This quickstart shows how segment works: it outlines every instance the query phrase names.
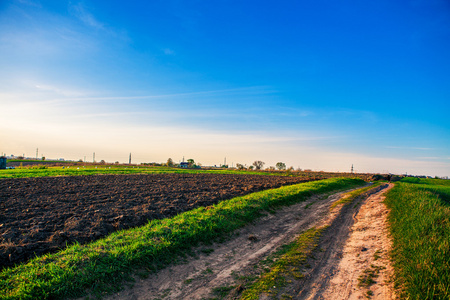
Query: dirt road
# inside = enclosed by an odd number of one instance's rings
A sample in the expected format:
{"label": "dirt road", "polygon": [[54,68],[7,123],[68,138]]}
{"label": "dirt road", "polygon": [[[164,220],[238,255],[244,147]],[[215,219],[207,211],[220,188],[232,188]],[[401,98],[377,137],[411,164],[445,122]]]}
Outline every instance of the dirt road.
{"label": "dirt road", "polygon": [[394,299],[393,285],[389,280],[392,273],[392,268],[390,264],[388,253],[391,247],[391,243],[388,237],[387,224],[387,216],[388,210],[382,202],[384,198],[383,194],[394,185],[392,184],[383,186],[381,190],[367,197],[360,199],[360,204],[357,203],[344,207],[338,217],[334,219],[328,231],[326,231],[318,247],[326,250],[316,252],[313,259],[309,259],[310,268],[307,272],[304,280],[297,282],[294,288],[289,288],[294,299]]}
{"label": "dirt road", "polygon": [[[367,297],[374,299],[390,299],[392,294],[385,282],[389,275],[390,268],[387,257],[387,252],[390,246],[384,230],[386,211],[382,202],[382,195],[390,186],[385,185],[372,195],[363,199],[357,199],[351,204],[330,210],[330,205],[341,197],[341,192],[327,197],[314,197],[306,201],[283,209],[273,214],[269,214],[253,224],[242,229],[231,239],[224,243],[207,246],[197,249],[197,257],[188,259],[185,263],[172,266],[144,279],[137,279],[134,286],[112,296],[107,299],[200,299],[217,298],[221,289],[226,290],[228,294],[224,299],[236,299],[244,287],[239,282],[256,275],[262,261],[281,246],[294,240],[297,235],[314,226],[330,225],[328,229],[324,232],[313,258],[309,259],[308,268],[304,270],[305,277],[294,281],[281,292],[285,295],[289,295],[291,299],[363,299]],[[368,272],[375,273],[370,284],[360,284],[362,276]],[[271,299],[266,295],[261,295],[260,299]],[[374,265],[378,266],[373,271],[369,269]]]}

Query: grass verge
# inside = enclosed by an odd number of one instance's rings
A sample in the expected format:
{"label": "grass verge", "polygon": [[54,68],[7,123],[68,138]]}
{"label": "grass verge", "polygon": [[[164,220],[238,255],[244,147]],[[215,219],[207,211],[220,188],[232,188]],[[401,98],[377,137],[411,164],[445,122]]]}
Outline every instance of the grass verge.
{"label": "grass verge", "polygon": [[317,246],[318,239],[327,226],[324,226],[320,228],[313,227],[302,234],[293,242],[282,248],[281,257],[275,262],[273,264],[269,270],[265,273],[249,287],[243,292],[240,299],[247,300],[260,299],[261,295],[266,295],[278,299],[283,298],[283,295],[279,295],[281,289],[287,285],[292,279],[299,279],[303,277],[302,270],[302,266],[306,261],[307,258]]}
{"label": "grass verge", "polygon": [[25,264],[3,270],[0,274],[0,299],[48,299],[78,297],[90,293],[97,296],[114,292],[121,288],[123,282],[132,280],[132,275],[137,271],[145,270],[149,272],[165,267],[178,257],[184,255],[194,246],[200,243],[209,243],[213,240],[224,238],[235,230],[255,220],[268,210],[302,201],[314,194],[318,194],[360,186],[365,183],[361,179],[336,178],[305,183],[264,191],[225,201],[213,206],[199,208],[165,220],[154,220],[141,227],[114,233],[103,239],[86,245],[75,244],[60,252],[36,258]]}
{"label": "grass verge", "polygon": [[396,287],[400,288],[401,298],[414,299],[450,299],[450,208],[446,200],[450,195],[450,181],[430,179],[405,178],[387,193],[385,202],[391,210],[389,217],[390,228],[393,239],[393,247],[392,256],[395,273],[395,279]]}

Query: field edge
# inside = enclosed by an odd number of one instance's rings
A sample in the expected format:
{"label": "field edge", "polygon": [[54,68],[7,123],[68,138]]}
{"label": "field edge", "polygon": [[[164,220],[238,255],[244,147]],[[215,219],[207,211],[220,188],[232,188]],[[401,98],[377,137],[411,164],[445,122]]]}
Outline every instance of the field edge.
{"label": "field edge", "polygon": [[203,207],[181,214],[169,219],[151,221],[146,226],[114,233],[104,239],[83,246],[75,244],[61,252],[37,258],[25,264],[2,271],[0,278],[1,299],[65,298],[86,295],[88,291],[95,296],[109,294],[120,289],[124,281],[131,281],[133,272],[143,268],[149,272],[165,267],[174,259],[187,252],[192,246],[224,238],[235,230],[251,222],[262,215],[263,211],[270,211],[278,207],[299,202],[314,194],[319,194],[363,185],[365,182],[359,179],[340,178],[304,183],[256,193],[236,198],[208,207]]}

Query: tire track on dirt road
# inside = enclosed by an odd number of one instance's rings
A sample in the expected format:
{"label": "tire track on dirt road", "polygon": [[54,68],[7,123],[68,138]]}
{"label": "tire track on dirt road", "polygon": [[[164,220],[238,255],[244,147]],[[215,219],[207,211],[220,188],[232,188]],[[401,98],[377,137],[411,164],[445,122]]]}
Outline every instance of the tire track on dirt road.
{"label": "tire track on dirt road", "polygon": [[247,274],[253,272],[256,265],[280,247],[293,241],[297,235],[314,226],[319,226],[340,214],[338,207],[330,212],[330,205],[341,197],[341,193],[336,193],[328,197],[315,196],[303,202],[283,208],[263,217],[251,225],[240,230],[230,239],[223,243],[201,247],[195,250],[198,254],[198,258],[188,258],[186,263],[174,265],[149,276],[145,279],[136,278],[136,282],[132,288],[128,288],[105,299],[201,299],[215,296],[212,294],[213,288],[234,285],[236,274]]}
{"label": "tire track on dirt road", "polygon": [[383,194],[394,186],[385,184],[370,196],[366,196],[360,199],[360,204],[351,204],[343,207],[338,217],[334,219],[330,226],[324,233],[319,243],[318,250],[314,253],[314,258],[310,258],[307,263],[311,266],[305,273],[305,277],[294,285],[286,289],[287,294],[293,295],[293,299],[394,299],[392,286],[388,281],[392,271],[390,265],[388,254],[390,247],[390,241],[388,237],[386,219],[388,210],[382,202],[384,198]]}

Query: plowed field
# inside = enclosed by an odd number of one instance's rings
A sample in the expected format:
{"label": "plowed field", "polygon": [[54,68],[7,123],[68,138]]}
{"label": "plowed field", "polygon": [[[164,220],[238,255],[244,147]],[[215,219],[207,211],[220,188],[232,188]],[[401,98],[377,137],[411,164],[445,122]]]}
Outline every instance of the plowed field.
{"label": "plowed field", "polygon": [[197,207],[211,205],[223,200],[258,191],[306,181],[304,178],[279,176],[201,174],[156,174],[154,175],[110,175],[5,179],[0,180],[0,269],[26,260],[37,255],[56,251],[74,242],[85,243],[102,237],[114,231],[142,225],[152,219],[166,218]]}

